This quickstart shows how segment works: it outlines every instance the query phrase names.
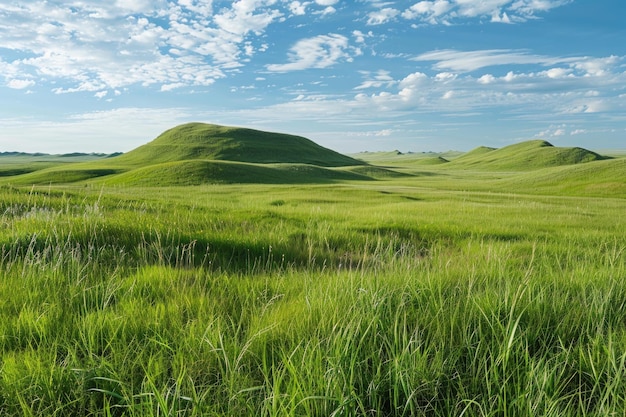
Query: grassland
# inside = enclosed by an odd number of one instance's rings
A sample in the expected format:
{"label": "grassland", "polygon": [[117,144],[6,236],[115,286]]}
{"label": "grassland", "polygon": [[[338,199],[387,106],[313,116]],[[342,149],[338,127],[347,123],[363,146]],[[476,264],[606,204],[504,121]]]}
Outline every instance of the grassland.
{"label": "grassland", "polygon": [[[386,169],[369,166],[336,169],[368,178],[324,178],[304,184],[209,184],[161,186],[103,182],[101,177],[61,184],[27,186],[9,176],[0,187],[0,415],[183,416],[601,416],[626,414],[626,203],[620,159],[519,171],[416,164],[387,157]],[[598,173],[595,182],[587,173]]]}

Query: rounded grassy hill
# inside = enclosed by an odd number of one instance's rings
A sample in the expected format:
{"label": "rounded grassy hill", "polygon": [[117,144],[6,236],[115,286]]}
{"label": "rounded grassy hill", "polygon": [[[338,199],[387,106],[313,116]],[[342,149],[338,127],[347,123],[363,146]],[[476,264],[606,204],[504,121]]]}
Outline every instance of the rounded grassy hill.
{"label": "rounded grassy hill", "polygon": [[603,156],[589,150],[577,147],[557,147],[544,140],[531,140],[496,149],[484,147],[479,147],[456,159],[451,163],[449,167],[470,167],[478,169],[495,170],[526,171],[543,168],[572,165],[605,159]]}
{"label": "rounded grassy hill", "polygon": [[293,163],[310,164],[325,167],[363,165],[364,163],[321,146],[304,137],[280,133],[261,131],[247,128],[223,126],[203,123],[188,123],[169,129],[150,142],[114,159],[116,163],[129,164],[136,166],[145,166],[161,163],[190,160],[211,160],[256,163]]}
{"label": "rounded grassy hill", "polygon": [[57,184],[82,182],[125,185],[194,185],[208,183],[310,183],[343,180],[372,180],[371,176],[351,170],[367,167],[367,163],[341,154],[321,146],[301,136],[201,123],[188,123],[169,129],[150,142],[127,153],[109,158],[81,163],[58,165],[10,178],[12,184]]}

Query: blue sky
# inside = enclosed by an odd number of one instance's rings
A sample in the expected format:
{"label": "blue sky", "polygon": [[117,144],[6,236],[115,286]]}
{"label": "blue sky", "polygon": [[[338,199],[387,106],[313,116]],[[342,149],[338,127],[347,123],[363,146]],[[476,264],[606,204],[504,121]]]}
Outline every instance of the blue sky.
{"label": "blue sky", "polygon": [[336,0],[121,0],[99,1],[79,0],[11,1],[0,3],[0,151],[46,152],[51,153],[128,151],[149,141],[168,128],[192,120],[303,135],[324,146],[346,153],[383,150],[420,151],[468,150],[481,145],[498,147],[538,137],[560,146],[579,146],[595,149],[626,148],[626,2],[619,0],[431,0],[420,1]]}

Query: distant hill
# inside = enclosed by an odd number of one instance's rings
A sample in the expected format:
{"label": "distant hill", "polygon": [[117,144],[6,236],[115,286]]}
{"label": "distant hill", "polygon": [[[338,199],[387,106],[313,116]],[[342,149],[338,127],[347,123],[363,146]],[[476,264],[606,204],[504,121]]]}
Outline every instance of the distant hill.
{"label": "distant hill", "polygon": [[497,149],[497,148],[488,147],[484,146],[480,146],[468,152],[461,155],[456,159],[460,160],[465,159],[469,159],[480,156],[493,151]]}
{"label": "distant hill", "polygon": [[[206,183],[310,183],[340,180],[369,180],[403,175],[386,169],[370,170],[366,173],[353,169],[370,167],[366,163],[341,154],[316,144],[310,140],[300,136],[200,123],[189,123],[169,129],[152,141],[127,153],[108,155],[97,160],[79,163],[80,154],[67,154],[63,156],[65,163],[19,171],[7,171],[4,177],[10,177],[11,184],[57,184],[82,182],[147,186],[194,185]],[[71,159],[78,163],[67,163]]]}
{"label": "distant hill", "polygon": [[[445,164],[445,163],[449,162],[443,155],[443,154],[431,152],[422,152],[418,153],[412,152],[405,153],[396,150],[385,152],[363,152],[351,155],[352,157],[368,163],[378,165],[401,166],[407,167],[412,166],[421,166]],[[452,151],[451,151],[446,154],[452,154]]]}
{"label": "distant hill", "polygon": [[453,168],[458,168],[462,167],[475,169],[494,170],[527,171],[541,168],[571,165],[606,159],[608,158],[591,151],[577,147],[556,147],[544,140],[531,140],[496,149],[485,147],[479,147],[455,159],[446,166]]}
{"label": "distant hill", "polygon": [[616,197],[622,198],[626,197],[626,158],[619,158],[588,162],[590,163],[548,168],[522,173],[499,181],[498,187],[509,190],[513,189],[519,192],[550,194]]}
{"label": "distant hill", "polygon": [[74,153],[59,155],[54,155],[43,153],[5,152],[0,152],[0,177],[15,177],[15,176],[38,172],[48,168],[73,165],[80,162],[95,161],[110,157],[111,155],[99,153]]}
{"label": "distant hill", "polygon": [[160,163],[193,160],[209,160],[257,163],[298,163],[329,167],[360,165],[364,163],[321,146],[304,137],[237,127],[232,127],[201,123],[188,123],[169,129],[152,141],[118,157],[111,158],[111,162],[136,166],[146,166]]}

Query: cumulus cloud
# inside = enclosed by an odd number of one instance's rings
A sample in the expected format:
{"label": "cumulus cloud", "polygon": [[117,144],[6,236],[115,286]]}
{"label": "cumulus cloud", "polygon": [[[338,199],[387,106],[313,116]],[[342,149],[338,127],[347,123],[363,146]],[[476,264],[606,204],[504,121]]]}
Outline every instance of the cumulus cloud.
{"label": "cumulus cloud", "polygon": [[491,74],[483,74],[477,81],[481,84],[490,84],[496,81],[496,78]]}
{"label": "cumulus cloud", "polygon": [[395,19],[395,17],[399,15],[400,11],[396,9],[392,8],[384,8],[379,10],[369,13],[367,23],[369,25],[380,25]]}
{"label": "cumulus cloud", "polygon": [[416,20],[430,24],[448,24],[452,22],[470,18],[488,19],[492,22],[503,23],[521,22],[533,18],[538,14],[571,2],[573,0],[424,0],[415,3],[401,13],[402,17],[409,20]]}
{"label": "cumulus cloud", "polygon": [[551,126],[548,128],[538,133],[537,136],[541,138],[554,138],[562,136],[565,136],[567,133],[567,126],[565,125],[561,125],[557,126]]}
{"label": "cumulus cloud", "polygon": [[342,35],[336,34],[328,34],[300,40],[292,47],[289,56],[289,62],[284,64],[271,64],[266,67],[270,72],[284,72],[302,70],[313,68],[326,68],[331,66],[342,60],[349,61],[353,59],[353,54],[358,54],[358,50],[350,47],[348,38]]}
{"label": "cumulus cloud", "polygon": [[374,35],[372,31],[366,32],[368,33],[362,33],[364,32],[358,30],[354,30],[352,33],[353,37],[355,38],[355,42],[361,44],[365,43],[366,39],[374,37]]}
{"label": "cumulus cloud", "polygon": [[568,76],[572,73],[570,69],[560,68],[552,68],[544,72],[544,73],[548,78],[555,79],[563,78]]}
{"label": "cumulus cloud", "polygon": [[262,33],[268,25],[282,16],[281,11],[274,9],[262,9],[259,11],[259,6],[263,5],[264,1],[250,0],[240,0],[233,3],[231,8],[225,10],[213,17],[218,27],[230,33],[242,36],[252,32],[258,35]]}
{"label": "cumulus cloud", "polygon": [[311,2],[309,2],[292,1],[289,5],[289,10],[290,10],[292,14],[299,16],[305,15],[307,7],[310,3]]}
{"label": "cumulus cloud", "polygon": [[15,89],[24,89],[32,86],[36,83],[32,80],[16,79],[12,79],[7,82],[7,86],[10,88]]}
{"label": "cumulus cloud", "polygon": [[[54,91],[61,93],[87,91],[95,92],[137,84],[145,86],[160,85],[162,91],[177,87],[210,85],[217,79],[225,77],[224,71],[242,66],[247,58],[264,47],[254,42],[273,23],[284,17],[273,0],[240,0],[215,10],[211,1],[192,0],[166,1],[131,0],[106,2],[42,1],[0,5],[0,37],[3,41],[2,47],[16,53],[18,57],[9,64],[13,73],[22,74],[21,78],[42,84],[58,81]],[[2,71],[8,85],[14,86],[25,85],[8,71]],[[2,69],[9,69],[6,63]]]}

